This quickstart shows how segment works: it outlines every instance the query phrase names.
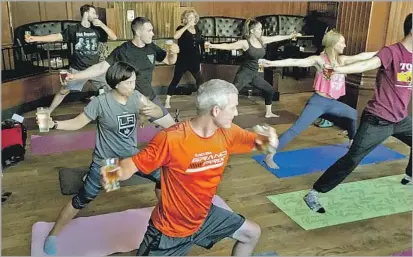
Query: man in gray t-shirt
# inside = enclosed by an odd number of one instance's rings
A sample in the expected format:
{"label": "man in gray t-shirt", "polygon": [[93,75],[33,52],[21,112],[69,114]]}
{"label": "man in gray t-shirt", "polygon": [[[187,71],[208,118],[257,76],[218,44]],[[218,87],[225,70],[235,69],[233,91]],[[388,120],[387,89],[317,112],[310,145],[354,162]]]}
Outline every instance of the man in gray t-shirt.
{"label": "man in gray t-shirt", "polygon": [[[116,62],[107,70],[106,79],[108,84],[112,89],[110,92],[100,95],[95,98],[85,107],[83,112],[73,119],[64,121],[52,121],[50,118],[49,127],[53,129],[70,130],[76,130],[82,128],[93,120],[97,121],[96,143],[89,171],[85,179],[83,188],[73,197],[71,202],[65,206],[45,241],[44,250],[46,254],[53,255],[56,253],[56,236],[60,231],[79,211],[96,198],[102,188],[100,170],[104,159],[116,157],[123,158],[136,154],[139,150],[137,147],[137,133],[138,117],[140,113],[146,116],[154,118],[158,118],[163,116],[163,111],[159,106],[150,101],[135,89],[135,84],[136,80],[135,69],[130,65],[124,62]],[[135,174],[150,179],[156,183],[156,191],[158,198],[160,195],[160,171],[158,170],[149,175],[138,172]]]}

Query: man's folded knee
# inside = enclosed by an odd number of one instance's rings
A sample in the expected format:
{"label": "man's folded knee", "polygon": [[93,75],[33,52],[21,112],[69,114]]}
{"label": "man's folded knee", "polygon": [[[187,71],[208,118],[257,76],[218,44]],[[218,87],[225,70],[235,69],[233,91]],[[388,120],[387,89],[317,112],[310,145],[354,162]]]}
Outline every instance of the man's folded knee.
{"label": "man's folded knee", "polygon": [[66,89],[67,88],[62,87],[60,91],[61,96],[62,95],[66,95],[69,94],[70,90]]}
{"label": "man's folded knee", "polygon": [[95,199],[95,197],[84,195],[86,194],[78,194],[72,198],[72,207],[78,210],[85,208],[89,203]]}
{"label": "man's folded knee", "polygon": [[259,239],[261,235],[261,230],[260,226],[256,223],[252,221],[248,220],[245,220],[244,224],[234,233],[234,239],[244,243],[257,242]]}

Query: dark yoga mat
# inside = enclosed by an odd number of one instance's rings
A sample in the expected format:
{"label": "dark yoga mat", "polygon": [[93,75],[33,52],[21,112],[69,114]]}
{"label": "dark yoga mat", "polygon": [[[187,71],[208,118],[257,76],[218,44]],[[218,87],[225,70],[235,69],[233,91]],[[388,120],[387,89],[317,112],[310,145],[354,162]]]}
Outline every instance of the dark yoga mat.
{"label": "dark yoga mat", "polygon": [[[62,195],[72,195],[78,193],[83,185],[83,177],[89,172],[89,167],[82,167],[78,168],[59,168],[59,179],[61,191]],[[151,183],[154,183],[150,180],[137,175],[133,175],[130,179],[124,181],[120,181],[121,188],[122,187],[136,185]]]}
{"label": "dark yoga mat", "polygon": [[[308,174],[313,172],[324,171],[332,165],[348,151],[348,144],[340,144],[338,145],[334,145],[315,147],[277,153],[274,157],[275,162],[279,167],[279,169],[270,169],[263,161],[265,156],[261,154],[253,157],[257,162],[273,174],[278,178],[291,177]],[[404,155],[382,145],[380,145],[375,149],[361,161],[360,165],[364,165],[407,158]]]}
{"label": "dark yoga mat", "polygon": [[256,125],[259,124],[266,123],[270,125],[287,124],[289,124],[294,123],[298,116],[290,112],[283,110],[279,110],[281,111],[277,111],[273,112],[276,114],[281,116],[280,117],[274,118],[266,118],[264,117],[264,113],[262,112],[255,114],[247,114],[236,116],[233,121],[233,122],[243,128],[251,128]]}
{"label": "dark yoga mat", "polygon": [[[76,151],[89,149],[93,149],[95,145],[96,130],[94,128],[93,130],[70,132],[66,132],[53,135],[50,135],[39,133],[39,135],[31,135],[31,155],[45,155],[49,154],[66,152],[71,151]],[[141,128],[137,128],[138,142],[143,143],[149,142],[162,128],[156,128],[153,124]]]}

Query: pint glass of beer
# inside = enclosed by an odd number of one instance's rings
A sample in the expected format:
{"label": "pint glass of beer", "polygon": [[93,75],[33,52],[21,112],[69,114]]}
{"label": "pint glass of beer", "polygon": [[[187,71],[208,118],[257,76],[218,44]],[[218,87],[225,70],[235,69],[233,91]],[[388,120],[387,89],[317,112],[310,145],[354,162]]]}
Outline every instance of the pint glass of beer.
{"label": "pint glass of beer", "polygon": [[257,125],[253,127],[253,131],[258,134],[257,139],[256,146],[257,150],[267,154],[272,153],[274,153],[276,149],[270,144],[270,138],[269,140],[270,134],[270,129],[271,127],[267,124],[263,124],[261,125]]}
{"label": "pint glass of beer", "polygon": [[106,185],[105,183],[105,188],[106,192],[108,192],[116,190],[120,188],[119,179],[118,166],[119,168],[119,159],[117,158],[109,158],[104,160],[103,167],[104,176],[106,177],[107,181]]}

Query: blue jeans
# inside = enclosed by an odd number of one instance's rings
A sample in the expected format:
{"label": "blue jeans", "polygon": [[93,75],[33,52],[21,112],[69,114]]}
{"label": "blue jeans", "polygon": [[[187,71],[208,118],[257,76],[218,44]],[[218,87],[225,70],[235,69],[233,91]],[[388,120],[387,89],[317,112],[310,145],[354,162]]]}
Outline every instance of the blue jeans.
{"label": "blue jeans", "polygon": [[350,119],[350,123],[348,129],[348,134],[350,139],[353,139],[356,133],[357,127],[357,111],[349,106],[337,100],[328,98],[315,93],[308,101],[305,107],[299,117],[293,125],[292,127],[291,127],[280,136],[279,141],[279,146],[277,149],[278,151],[282,149],[305,129],[311,125],[317,118],[325,114],[328,114],[336,116]]}
{"label": "blue jeans", "polygon": [[[93,160],[90,166],[90,169],[85,179],[83,188],[72,198],[72,206],[76,209],[83,209],[88,204],[95,199],[103,188],[100,181],[101,178],[100,169],[102,166],[94,161]],[[160,170],[158,169],[150,173],[152,174],[147,175],[139,171],[134,174],[148,179],[156,183],[156,187],[160,189]]]}

